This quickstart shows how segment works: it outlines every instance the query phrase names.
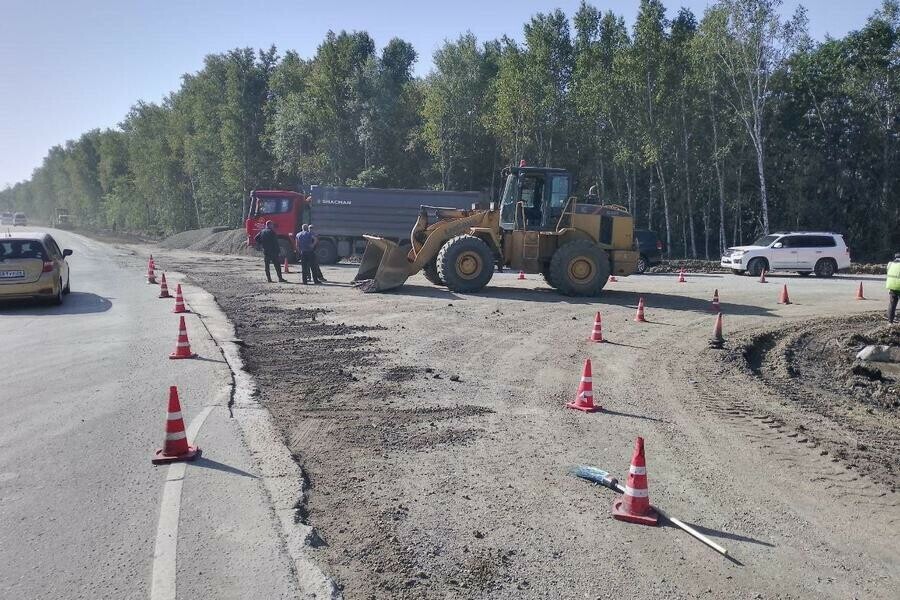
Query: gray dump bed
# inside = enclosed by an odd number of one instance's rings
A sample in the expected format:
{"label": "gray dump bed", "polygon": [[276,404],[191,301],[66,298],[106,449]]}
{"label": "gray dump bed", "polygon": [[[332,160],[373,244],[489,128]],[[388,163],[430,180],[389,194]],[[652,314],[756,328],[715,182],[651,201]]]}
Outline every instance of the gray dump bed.
{"label": "gray dump bed", "polygon": [[421,205],[468,209],[474,204],[483,203],[483,195],[479,192],[454,192],[438,191],[312,186],[312,221],[320,235],[358,237],[365,234],[389,238],[408,239],[412,228],[416,221]]}

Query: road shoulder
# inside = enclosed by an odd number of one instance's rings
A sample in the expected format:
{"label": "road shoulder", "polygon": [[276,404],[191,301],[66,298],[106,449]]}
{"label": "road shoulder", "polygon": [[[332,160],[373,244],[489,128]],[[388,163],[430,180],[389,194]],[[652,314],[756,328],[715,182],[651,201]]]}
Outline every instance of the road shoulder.
{"label": "road shoulder", "polygon": [[[303,472],[286,447],[268,411],[258,401],[260,392],[255,381],[245,370],[240,354],[240,340],[236,338],[234,326],[217,304],[214,296],[197,286],[190,284],[190,308],[199,315],[206,330],[218,347],[231,373],[231,396],[228,407],[234,420],[238,425],[244,442],[280,527],[280,533],[291,560],[300,598],[340,598],[340,594],[333,581],[316,566],[308,555],[308,550],[317,539],[312,527],[303,522],[300,507],[304,504],[307,485]],[[182,274],[172,273],[169,278],[176,282],[185,280]]]}

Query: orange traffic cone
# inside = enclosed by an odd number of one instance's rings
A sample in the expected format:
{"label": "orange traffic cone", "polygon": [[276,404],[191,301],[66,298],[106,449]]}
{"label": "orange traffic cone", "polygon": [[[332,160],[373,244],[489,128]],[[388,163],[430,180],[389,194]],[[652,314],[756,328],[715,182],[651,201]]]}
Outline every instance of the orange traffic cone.
{"label": "orange traffic cone", "polygon": [[609,284],[610,283],[614,283],[618,282],[618,281],[615,275],[610,275],[608,279]]}
{"label": "orange traffic cone", "polygon": [[585,412],[594,412],[602,409],[602,407],[594,405],[593,399],[592,380],[592,372],[590,359],[586,359],[576,397],[574,401],[566,404],[567,408],[578,410]]}
{"label": "orange traffic cone", "polygon": [[525,280],[526,278],[525,274],[523,270],[520,270],[520,271],[517,278],[519,280]]}
{"label": "orange traffic cone", "polygon": [[866,298],[864,297],[863,288],[863,283],[861,282],[860,281],[856,296],[856,300],[865,300]]}
{"label": "orange traffic cone", "polygon": [[760,275],[759,283],[767,283],[766,276],[765,278],[766,272],[766,271],[767,270],[763,269]]}
{"label": "orange traffic cone", "polygon": [[637,308],[636,315],[634,319],[635,322],[646,322],[644,311],[645,305],[643,297],[640,297]]}
{"label": "orange traffic cone", "polygon": [[172,312],[177,313],[189,313],[190,311],[186,309],[183,298],[182,291],[180,283],[176,286],[175,306]]}
{"label": "orange traffic cone", "polygon": [[165,273],[162,273],[161,277],[160,286],[160,291],[159,298],[169,298],[173,297],[169,294]]}
{"label": "orange traffic cone", "polygon": [[679,283],[686,283],[685,275],[684,273],[684,269],[682,268],[679,272],[678,284]]}
{"label": "orange traffic cone", "polygon": [[170,390],[167,414],[165,439],[163,448],[159,449],[151,460],[153,464],[161,464],[182,461],[192,461],[202,453],[199,447],[189,445],[186,436],[185,427],[176,386],[171,386]]}
{"label": "orange traffic cone", "polygon": [[719,349],[724,346],[724,340],[722,332],[723,322],[723,317],[721,311],[717,316],[715,323],[712,337],[709,342],[709,347]]}
{"label": "orange traffic cone", "polygon": [[197,354],[192,352],[190,346],[186,328],[185,319],[181,315],[180,320],[178,339],[175,351],[168,357],[171,359],[183,359],[196,358]]}
{"label": "orange traffic cone", "polygon": [[644,449],[644,441],[641,436],[636,439],[635,447],[623,496],[614,501],[612,512],[615,519],[639,524],[652,525],[658,525],[659,516],[655,509],[650,505]]}
{"label": "orange traffic cone", "polygon": [[714,312],[720,312],[720,305],[718,291],[716,288],[712,301],[711,308]]}
{"label": "orange traffic cone", "polygon": [[588,341],[595,342],[604,342],[602,334],[601,316],[600,312],[597,312],[594,323],[592,333]]}
{"label": "orange traffic cone", "polygon": [[147,282],[151,284],[156,284],[157,282],[155,276],[155,266],[151,257],[148,263]]}
{"label": "orange traffic cone", "polygon": [[787,287],[785,283],[779,297],[778,303],[787,305],[791,304],[789,297]]}
{"label": "orange traffic cone", "polygon": [[291,272],[289,266],[288,258],[286,256],[284,259],[282,270],[283,274],[291,274]]}

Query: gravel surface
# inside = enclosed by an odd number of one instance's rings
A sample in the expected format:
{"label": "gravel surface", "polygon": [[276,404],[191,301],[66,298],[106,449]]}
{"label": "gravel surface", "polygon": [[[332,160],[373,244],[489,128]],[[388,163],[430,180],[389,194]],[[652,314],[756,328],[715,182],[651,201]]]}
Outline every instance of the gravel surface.
{"label": "gravel surface", "polygon": [[[896,491],[896,461],[879,468],[879,462],[896,456],[896,406],[839,391],[851,380],[845,364],[817,369],[804,334],[835,332],[841,345],[833,360],[861,342],[843,337],[876,331],[875,311],[883,310],[881,278],[864,278],[870,301],[853,301],[859,278],[840,276],[828,281],[775,276],[765,285],[745,276],[690,273],[684,285],[669,275],[631,276],[609,285],[600,299],[561,298],[534,275],[518,282],[514,273],[498,274],[480,295],[456,295],[417,276],[393,294],[363,294],[349,286],[355,267],[325,267],[328,285],[266,284],[260,261],[242,257],[198,257],[186,251],[166,251],[156,260],[183,272],[210,291],[236,325],[248,367],[259,380],[262,401],[273,414],[310,483],[303,518],[317,529],[315,557],[349,598],[619,598],[626,589],[628,598],[893,598],[900,587],[899,506]],[[636,436],[645,436],[651,501],[725,544],[735,558],[728,561],[673,527],[650,528],[611,520],[612,493],[567,475],[574,464],[597,465],[624,479]],[[585,358],[593,359],[595,396],[605,411],[587,415],[562,408],[574,396]],[[708,300],[718,288],[725,317],[725,350],[707,348],[714,318]],[[605,344],[587,343],[596,311],[602,310]],[[645,296],[648,324],[632,322],[639,294]],[[767,332],[788,345],[757,352]],[[790,352],[799,352],[798,376],[783,370]],[[777,305],[778,290],[787,283],[794,305]],[[861,321],[823,321],[859,313]],[[815,382],[836,372],[834,385]]]}

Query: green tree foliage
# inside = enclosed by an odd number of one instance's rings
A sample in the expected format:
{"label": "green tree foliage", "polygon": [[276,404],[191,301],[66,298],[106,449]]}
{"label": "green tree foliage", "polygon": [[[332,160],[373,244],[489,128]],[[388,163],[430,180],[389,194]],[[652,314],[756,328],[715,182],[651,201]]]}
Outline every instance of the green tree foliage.
{"label": "green tree foliage", "polygon": [[440,188],[447,190],[476,189],[486,181],[491,180],[496,166],[496,142],[487,127],[491,83],[497,75],[500,46],[494,42],[480,47],[474,35],[468,33],[454,42],[447,42],[433,54],[435,69],[425,80],[423,86],[424,102],[422,108],[423,124],[422,133],[427,147],[440,175]]}
{"label": "green tree foliage", "polygon": [[814,42],[804,35],[804,12],[783,20],[780,0],[716,0],[703,15],[667,11],[662,0],[641,0],[634,24],[583,1],[571,19],[558,10],[532,16],[523,25],[520,38],[479,42],[470,32],[441,45],[434,54],[434,69],[422,79],[412,75],[418,52],[407,42],[395,38],[379,49],[367,32],[329,32],[312,57],[245,48],[207,56],[200,71],[183,76],[181,85],[160,103],[137,102],[116,129],[89,131],[77,139],[52,148],[30,178],[0,191],[0,210],[21,210],[49,220],[63,206],[81,226],[126,229],[162,234],[200,226],[242,224],[250,189],[265,187],[296,188],[319,184],[496,191],[500,167],[520,161],[567,168],[574,174],[579,194],[594,186],[605,201],[628,206],[640,226],[658,229],[673,256],[715,256],[716,252],[772,229],[829,229],[845,233],[856,258],[884,259],[900,248],[900,77],[900,5],[889,0],[860,29],[840,38]]}

